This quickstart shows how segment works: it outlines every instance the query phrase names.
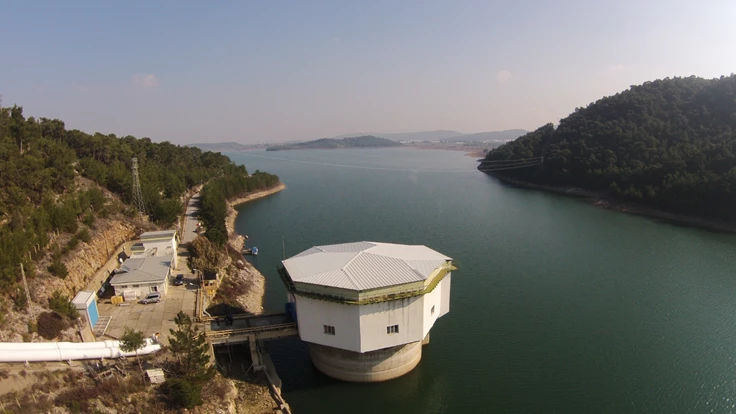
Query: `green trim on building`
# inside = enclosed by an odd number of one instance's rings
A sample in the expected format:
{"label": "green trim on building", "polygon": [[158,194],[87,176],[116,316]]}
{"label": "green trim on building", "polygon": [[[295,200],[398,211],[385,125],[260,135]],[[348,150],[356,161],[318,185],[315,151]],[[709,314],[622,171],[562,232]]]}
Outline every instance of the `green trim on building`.
{"label": "green trim on building", "polygon": [[322,293],[310,292],[297,289],[284,266],[277,269],[287,291],[293,294],[317,300],[321,300],[350,305],[361,305],[377,303],[420,296],[424,295],[433,291],[440,282],[452,271],[457,269],[449,260],[438,272],[427,286],[420,289],[413,289],[408,291],[404,291],[373,296],[367,298],[355,300],[354,298],[350,298]]}

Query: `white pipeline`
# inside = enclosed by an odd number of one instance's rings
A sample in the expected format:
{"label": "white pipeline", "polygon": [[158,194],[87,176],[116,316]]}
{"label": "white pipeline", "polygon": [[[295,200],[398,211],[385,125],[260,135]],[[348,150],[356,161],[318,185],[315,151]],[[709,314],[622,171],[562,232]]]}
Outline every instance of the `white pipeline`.
{"label": "white pipeline", "polygon": [[145,346],[136,352],[123,352],[120,348],[120,341],[109,341],[86,343],[58,342],[38,343],[0,343],[0,362],[31,362],[54,361],[65,361],[87,359],[116,358],[150,354],[161,349],[159,344],[152,343],[150,339],[146,339]]}

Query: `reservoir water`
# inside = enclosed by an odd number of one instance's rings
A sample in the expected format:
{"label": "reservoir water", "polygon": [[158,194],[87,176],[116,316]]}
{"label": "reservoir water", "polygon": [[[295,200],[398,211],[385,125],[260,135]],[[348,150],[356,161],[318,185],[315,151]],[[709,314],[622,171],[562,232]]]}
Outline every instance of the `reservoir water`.
{"label": "reservoir water", "polygon": [[275,269],[282,257],[282,236],[288,257],[312,246],[362,240],[423,244],[453,257],[460,270],[453,274],[450,313],[436,322],[418,368],[402,378],[379,384],[349,384],[327,378],[312,367],[305,347],[296,339],[269,343],[287,401],[297,413],[356,413],[589,412],[735,412],[736,404],[736,238],[609,211],[564,196],[506,186],[475,170],[476,160],[459,152],[407,149],[252,152],[227,154],[236,162],[245,163],[250,172],[258,169],[278,174],[288,188],[280,193],[242,206],[235,226],[241,234],[248,234],[260,253],[252,262],[267,277],[266,310],[282,311],[286,296]]}

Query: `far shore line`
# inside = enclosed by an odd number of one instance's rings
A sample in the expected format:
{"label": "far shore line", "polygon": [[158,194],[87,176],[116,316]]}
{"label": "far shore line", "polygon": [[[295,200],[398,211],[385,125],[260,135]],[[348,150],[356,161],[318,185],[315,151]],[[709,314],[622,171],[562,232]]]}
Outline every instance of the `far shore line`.
{"label": "far shore line", "polygon": [[269,151],[265,148],[234,149],[230,150],[223,150],[223,152],[232,153],[242,153],[262,151],[267,152],[290,151],[296,151],[317,150],[321,151],[328,150],[362,150],[385,149],[394,149],[409,148],[431,150],[462,151],[468,156],[476,158],[482,158],[487,154],[482,151],[486,150],[490,150],[491,148],[478,147],[474,146],[448,146],[412,144],[403,144],[399,146],[373,147],[350,147],[328,148],[293,148],[274,150]]}
{"label": "far shore line", "polygon": [[592,205],[624,213],[647,217],[659,221],[721,233],[736,233],[736,224],[713,220],[700,217],[668,212],[655,208],[638,204],[633,202],[627,202],[613,198],[602,193],[574,187],[564,187],[539,184],[510,178],[492,174],[487,174],[502,182],[514,186],[545,191],[587,200]]}

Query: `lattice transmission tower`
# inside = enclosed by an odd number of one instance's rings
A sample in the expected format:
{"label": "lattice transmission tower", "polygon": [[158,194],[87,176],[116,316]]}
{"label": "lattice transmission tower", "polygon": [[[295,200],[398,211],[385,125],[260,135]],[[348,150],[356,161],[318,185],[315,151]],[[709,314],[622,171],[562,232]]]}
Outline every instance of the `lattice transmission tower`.
{"label": "lattice transmission tower", "polygon": [[133,204],[137,209],[143,216],[147,215],[142,193],[140,182],[138,167],[138,161],[136,157],[132,157],[132,162],[133,186]]}

